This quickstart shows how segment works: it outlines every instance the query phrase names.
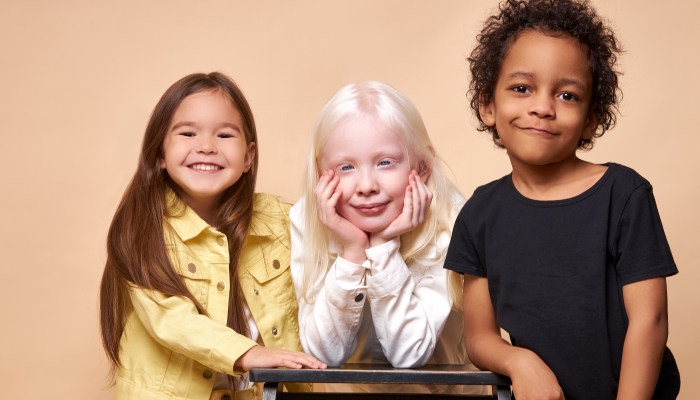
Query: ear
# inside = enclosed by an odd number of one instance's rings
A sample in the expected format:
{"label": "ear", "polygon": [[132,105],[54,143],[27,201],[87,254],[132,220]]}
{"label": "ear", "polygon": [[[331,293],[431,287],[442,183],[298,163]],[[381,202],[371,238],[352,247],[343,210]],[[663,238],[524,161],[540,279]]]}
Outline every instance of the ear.
{"label": "ear", "polygon": [[588,115],[585,120],[581,136],[582,139],[588,140],[592,139],[596,131],[599,124],[597,117],[593,113],[589,111]]}
{"label": "ear", "polygon": [[479,111],[480,117],[483,123],[487,126],[491,127],[495,126],[495,108],[493,99],[488,103],[483,102],[483,96],[479,96]]}
{"label": "ear", "polygon": [[160,169],[166,169],[166,163],[164,158],[159,158],[159,165]]}
{"label": "ear", "polygon": [[251,142],[248,146],[248,147],[245,154],[244,164],[245,168],[244,173],[247,173],[251,169],[255,155],[256,150],[255,146],[255,142]]}
{"label": "ear", "polygon": [[418,165],[418,169],[417,172],[423,183],[426,183],[430,176],[432,171],[432,168],[431,164],[425,161],[420,161]]}

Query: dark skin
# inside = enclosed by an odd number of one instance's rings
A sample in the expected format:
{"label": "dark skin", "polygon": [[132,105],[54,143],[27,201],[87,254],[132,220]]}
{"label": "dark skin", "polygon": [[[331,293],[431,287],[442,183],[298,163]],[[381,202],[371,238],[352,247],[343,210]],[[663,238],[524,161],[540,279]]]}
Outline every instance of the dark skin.
{"label": "dark skin", "polygon": [[[580,160],[576,154],[578,139],[591,138],[599,124],[589,111],[592,89],[592,78],[585,49],[573,39],[564,35],[546,35],[538,31],[527,31],[522,33],[509,49],[504,59],[492,102],[480,106],[480,116],[486,125],[495,126],[505,147],[513,168],[512,179],[517,190],[526,197],[537,200],[559,200],[573,197],[587,190],[601,178],[608,167]],[[502,339],[490,298],[486,278],[465,275],[463,292],[465,327],[468,355],[476,366],[512,377],[514,395],[520,400],[565,399],[554,373],[533,351],[512,346]],[[623,285],[623,297],[629,322],[623,349],[618,399],[650,399],[655,387],[668,334],[667,300],[665,278],[660,277]]]}

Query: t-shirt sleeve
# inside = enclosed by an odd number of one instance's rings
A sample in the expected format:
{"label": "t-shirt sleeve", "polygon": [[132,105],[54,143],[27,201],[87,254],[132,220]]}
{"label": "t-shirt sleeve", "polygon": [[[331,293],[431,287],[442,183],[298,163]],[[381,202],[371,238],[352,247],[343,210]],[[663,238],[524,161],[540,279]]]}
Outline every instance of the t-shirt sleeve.
{"label": "t-shirt sleeve", "polygon": [[636,188],[631,194],[621,216],[616,237],[616,270],[622,286],[628,284],[656,277],[675,275],[678,271],[672,256],[670,248],[664,232],[650,183],[644,183]]}
{"label": "t-shirt sleeve", "polygon": [[455,222],[444,266],[444,268],[463,274],[473,275],[483,277],[487,276],[486,271],[480,260],[477,249],[477,244],[473,239],[476,233],[476,223],[469,217],[473,204],[470,199],[465,205],[460,212]]}

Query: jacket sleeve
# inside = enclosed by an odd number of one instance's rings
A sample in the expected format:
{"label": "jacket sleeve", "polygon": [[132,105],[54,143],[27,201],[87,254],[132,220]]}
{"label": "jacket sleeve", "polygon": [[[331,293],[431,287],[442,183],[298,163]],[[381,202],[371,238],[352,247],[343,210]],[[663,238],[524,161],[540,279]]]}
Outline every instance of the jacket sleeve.
{"label": "jacket sleeve", "polygon": [[[396,368],[411,368],[424,365],[432,355],[450,312],[452,304],[448,294],[447,276],[443,266],[444,260],[427,266],[413,262],[410,271],[399,252],[400,243],[398,238],[384,244],[366,250],[371,266],[371,273],[367,275],[368,297],[376,335],[389,362]],[[418,276],[415,280],[411,271]]]}
{"label": "jacket sleeve", "polygon": [[130,297],[136,314],[147,331],[157,342],[173,351],[184,355],[214,370],[236,376],[244,372],[238,369],[234,370],[234,362],[243,354],[257,344],[254,341],[211,319],[205,315],[199,314],[195,306],[189,299],[178,296],[169,296],[157,291],[131,286],[130,291]]}
{"label": "jacket sleeve", "polygon": [[302,254],[303,248],[303,204],[300,200],[290,211],[291,233],[291,269],[299,305],[299,322],[301,343],[304,350],[330,366],[339,366],[346,362],[357,348],[357,334],[362,320],[367,288],[364,284],[365,266],[352,263],[341,258],[337,259],[328,271],[325,278],[315,283],[314,287],[306,291],[303,287],[303,276],[304,270]]}

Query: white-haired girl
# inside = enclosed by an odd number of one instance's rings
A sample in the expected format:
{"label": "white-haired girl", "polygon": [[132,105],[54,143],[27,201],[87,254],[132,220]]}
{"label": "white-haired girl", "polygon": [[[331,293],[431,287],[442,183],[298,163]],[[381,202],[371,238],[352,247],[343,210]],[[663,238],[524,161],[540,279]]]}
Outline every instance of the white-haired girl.
{"label": "white-haired girl", "polygon": [[[427,363],[454,364],[469,363],[464,346],[462,317],[458,309],[461,302],[461,276],[442,268],[455,218],[465,200],[443,174],[423,121],[414,105],[403,95],[388,85],[378,82],[362,82],[348,85],[340,89],[323,108],[313,129],[303,197],[290,211],[292,246],[292,273],[299,304],[300,337],[304,350],[331,366],[338,366],[346,362],[388,364],[401,368],[419,367]],[[333,384],[326,388],[332,391],[450,392],[457,393],[480,391],[482,388],[454,387],[364,386]]]}

